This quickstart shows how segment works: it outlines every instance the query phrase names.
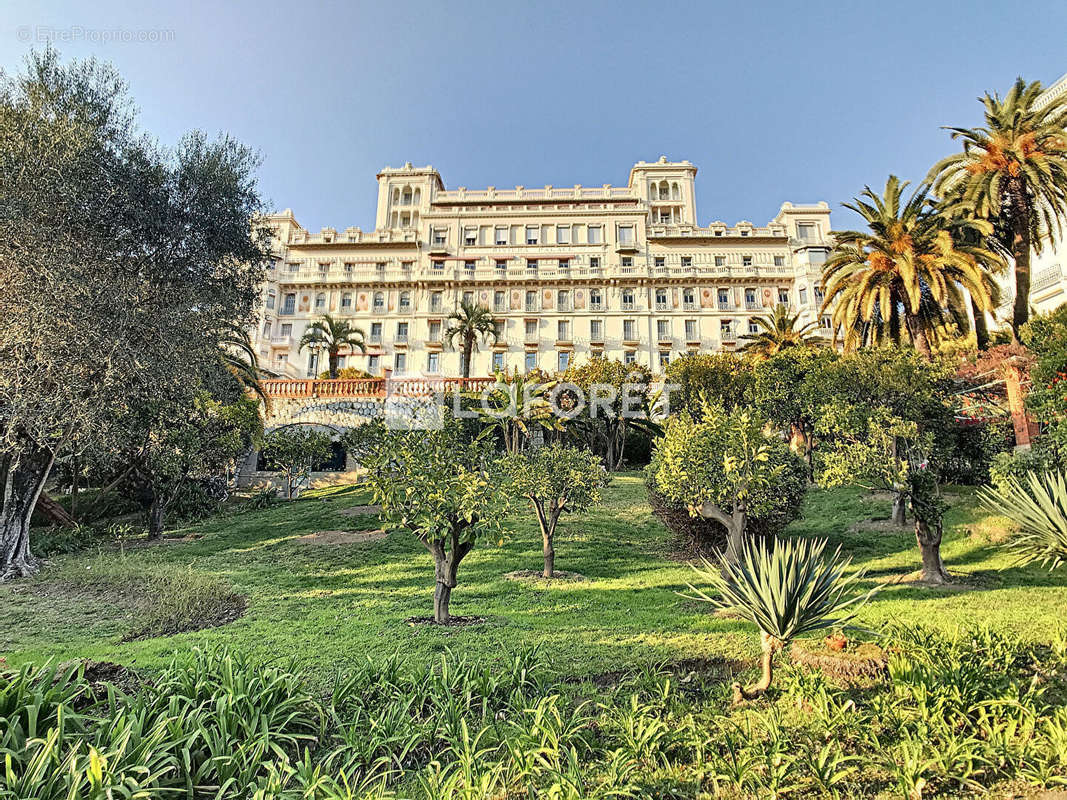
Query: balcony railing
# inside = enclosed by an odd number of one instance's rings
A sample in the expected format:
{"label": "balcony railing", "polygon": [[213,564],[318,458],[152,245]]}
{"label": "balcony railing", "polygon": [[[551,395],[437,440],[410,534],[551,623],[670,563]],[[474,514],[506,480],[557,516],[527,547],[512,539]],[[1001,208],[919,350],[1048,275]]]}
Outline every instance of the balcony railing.
{"label": "balcony railing", "polygon": [[718,303],[718,310],[722,311],[726,311],[733,310],[734,306],[731,302],[719,300]]}
{"label": "balcony railing", "polygon": [[762,305],[757,301],[746,301],[745,306],[746,310],[753,311],[762,310]]}
{"label": "balcony railing", "polygon": [[327,397],[344,398],[383,398],[387,395],[410,396],[427,396],[438,392],[459,391],[479,392],[494,383],[494,377],[480,378],[413,378],[385,379],[381,378],[351,379],[263,380],[261,384],[266,395],[273,398]]}

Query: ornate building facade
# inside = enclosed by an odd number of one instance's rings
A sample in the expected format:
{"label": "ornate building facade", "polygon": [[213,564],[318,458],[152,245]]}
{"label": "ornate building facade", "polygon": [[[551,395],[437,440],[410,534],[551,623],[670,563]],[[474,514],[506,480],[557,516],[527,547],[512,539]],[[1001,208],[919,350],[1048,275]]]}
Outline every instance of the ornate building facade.
{"label": "ornate building facade", "polygon": [[502,369],[528,371],[536,367],[551,372],[597,354],[648,365],[657,373],[674,357],[690,352],[736,349],[757,318],[782,302],[807,321],[819,321],[821,267],[829,250],[830,212],[828,204],[784,205],[765,227],[746,222],[698,224],[694,183],[696,166],[663,158],[633,165],[627,186],[447,189],[433,167],[385,168],[378,175],[378,201],[374,231],[325,229],[313,234],[299,225],[290,209],[270,217],[275,256],[265,287],[255,342],[262,366],[282,377],[303,378],[325,370],[325,356],[298,348],[305,327],[325,314],[349,320],[366,333],[367,353],[348,355],[343,363],[375,374],[456,376],[462,372],[461,353],[445,341],[449,315],[464,298],[487,307],[498,322],[498,340],[479,343],[469,374],[482,377]]}

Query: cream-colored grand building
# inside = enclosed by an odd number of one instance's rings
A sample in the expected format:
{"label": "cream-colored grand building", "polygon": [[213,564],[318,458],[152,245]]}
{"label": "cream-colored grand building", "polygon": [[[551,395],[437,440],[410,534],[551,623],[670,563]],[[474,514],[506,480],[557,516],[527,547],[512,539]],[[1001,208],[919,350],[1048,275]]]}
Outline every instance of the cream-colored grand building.
{"label": "cream-colored grand building", "polygon": [[290,209],[270,217],[276,255],[264,290],[262,314],[254,342],[263,366],[280,376],[302,378],[325,370],[325,358],[297,347],[306,326],[326,313],[351,321],[366,333],[367,354],[349,355],[343,363],[377,374],[455,376],[461,374],[461,353],[444,342],[450,314],[464,298],[488,307],[498,321],[499,341],[482,343],[473,359],[471,376],[485,376],[501,369],[528,371],[535,367],[552,372],[596,354],[644,364],[659,373],[668,361],[688,352],[735,349],[756,318],[783,302],[807,321],[818,321],[820,271],[829,249],[830,211],[828,204],[784,205],[768,225],[698,223],[694,183],[697,168],[689,162],[661,159],[633,165],[626,186],[447,189],[433,167],[385,168],[379,173],[375,230],[325,228],[313,234],[299,225]]}

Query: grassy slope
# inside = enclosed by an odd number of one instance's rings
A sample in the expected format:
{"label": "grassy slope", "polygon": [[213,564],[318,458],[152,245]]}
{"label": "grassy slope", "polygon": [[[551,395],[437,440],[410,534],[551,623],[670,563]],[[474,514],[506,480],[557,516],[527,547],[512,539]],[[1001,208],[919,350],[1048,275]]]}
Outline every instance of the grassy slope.
{"label": "grassy slope", "polygon": [[[450,647],[485,657],[537,642],[555,667],[566,674],[588,674],[658,660],[697,656],[748,657],[756,653],[752,626],[716,617],[676,594],[694,574],[684,565],[669,560],[665,531],[649,512],[640,478],[629,474],[614,479],[603,507],[584,517],[565,518],[557,546],[557,568],[586,574],[592,581],[538,587],[505,580],[504,572],[540,566],[540,543],[532,517],[515,516],[505,543],[480,545],[462,564],[452,613],[489,616],[486,625],[443,630],[407,624],[405,619],[431,611],[432,567],[419,543],[399,532],[382,541],[334,546],[308,545],[295,540],[303,534],[324,529],[373,529],[379,525],[375,516],[351,518],[337,512],[367,499],[353,489],[331,490],[288,506],[218,518],[180,532],[201,534],[200,540],[129,551],[125,569],[156,563],[224,575],[250,599],[248,615],[228,627],[130,643],[119,642],[133,622],[100,597],[72,596],[55,587],[54,574],[97,566],[85,555],[61,558],[35,581],[0,586],[0,651],[12,663],[49,657],[106,659],[149,668],[194,645],[225,643],[264,659],[296,657],[324,679],[346,663],[398,651],[418,660]],[[978,591],[938,590],[889,586],[860,617],[863,623],[904,620],[947,628],[963,623],[989,624],[1031,639],[1048,639],[1067,616],[1067,568],[1051,574],[1036,567],[1019,567],[988,540],[1001,534],[1004,522],[979,511],[966,491],[948,514],[944,555],[950,569],[976,583]],[[858,489],[811,492],[792,534],[827,535],[876,576],[915,570],[918,554],[911,533],[848,531],[857,520],[888,515],[888,503],[874,500]]]}

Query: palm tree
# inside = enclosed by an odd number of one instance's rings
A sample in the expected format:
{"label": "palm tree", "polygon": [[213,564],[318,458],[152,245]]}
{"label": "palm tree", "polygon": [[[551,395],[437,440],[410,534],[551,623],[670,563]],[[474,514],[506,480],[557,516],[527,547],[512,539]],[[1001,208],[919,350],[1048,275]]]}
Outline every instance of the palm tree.
{"label": "palm tree", "polygon": [[769,313],[752,321],[762,329],[758,333],[745,335],[740,338],[747,343],[742,347],[742,351],[765,357],[770,356],[790,347],[817,344],[823,341],[820,337],[811,335],[811,331],[817,327],[817,322],[806,323],[797,329],[800,314],[790,314],[786,305],[779,304]]}
{"label": "palm tree", "polygon": [[299,344],[300,351],[306,348],[326,350],[328,357],[330,379],[336,379],[338,372],[338,362],[341,351],[346,349],[357,350],[362,353],[366,353],[365,335],[362,330],[351,325],[346,321],[334,318],[326,313],[320,320],[312,323],[306,328]]}
{"label": "palm tree", "polygon": [[260,381],[261,375],[257,356],[248,332],[243,328],[234,324],[226,327],[221,333],[219,339],[220,358],[226,370],[232,375],[243,390],[250,392],[263,402],[265,408],[270,409],[270,401]]}
{"label": "palm tree", "polygon": [[459,338],[462,344],[462,353],[463,363],[462,370],[464,379],[470,377],[472,354],[479,339],[485,340],[490,339],[495,343],[499,338],[496,321],[487,308],[464,299],[460,302],[460,307],[449,315],[450,325],[444,335],[448,345],[454,345],[455,338]]}
{"label": "palm tree", "polygon": [[1019,329],[1029,319],[1030,269],[1031,251],[1041,253],[1045,233],[1061,232],[1067,209],[1067,94],[1050,100],[1041,97],[1043,90],[1040,82],[1027,83],[1019,77],[1006,96],[986,93],[982,100],[985,110],[985,126],[973,128],[949,128],[954,139],[963,139],[963,151],[941,160],[931,169],[929,177],[937,193],[966,206],[980,219],[1002,223],[1008,236],[1015,272],[1015,297],[1012,321],[1013,336],[1017,337]]}
{"label": "palm tree", "polygon": [[[823,270],[825,297],[820,314],[831,309],[833,326],[845,330],[846,349],[863,344],[866,339],[899,338],[903,325],[916,349],[928,359],[931,355],[931,341],[949,320],[966,326],[964,289],[982,311],[992,311],[996,287],[989,270],[1002,262],[999,256],[983,245],[984,237],[993,232],[985,221],[946,217],[939,214],[929,198],[929,186],[921,185],[905,200],[902,194],[909,183],[890,175],[881,197],[868,188],[847,207],[864,217],[869,230],[834,232],[835,246]],[[977,229],[981,236],[970,235]]]}

